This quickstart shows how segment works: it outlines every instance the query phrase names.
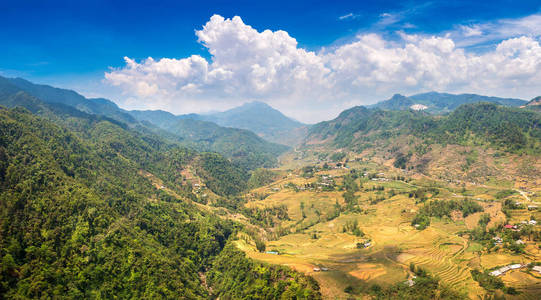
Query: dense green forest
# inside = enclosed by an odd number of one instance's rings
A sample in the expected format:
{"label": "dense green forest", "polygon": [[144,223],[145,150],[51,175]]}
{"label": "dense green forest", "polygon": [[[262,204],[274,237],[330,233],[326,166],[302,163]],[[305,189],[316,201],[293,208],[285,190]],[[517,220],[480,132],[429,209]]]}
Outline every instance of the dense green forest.
{"label": "dense green forest", "polygon": [[[177,298],[181,295],[190,299],[213,297],[202,283],[201,277],[211,269],[226,268],[217,258],[241,226],[198,209],[189,200],[191,192],[182,188],[182,179],[178,172],[184,166],[193,161],[204,161],[198,166],[212,175],[216,155],[200,155],[188,149],[164,142],[161,138],[131,130],[121,123],[70,109],[61,105],[50,106],[26,95],[18,95],[33,105],[27,105],[43,116],[49,116],[49,120],[34,115],[25,108],[0,109],[0,223],[0,255],[3,263],[0,272],[0,298]],[[304,284],[308,279],[291,271],[275,271],[271,268],[268,274],[289,274],[295,284],[282,275],[267,277],[267,281],[278,286],[272,293],[294,293],[301,298],[311,294],[318,295],[317,284]],[[217,293],[225,280],[231,284],[226,293],[244,293],[249,299],[267,293],[259,283],[225,275],[216,284]],[[139,174],[140,169],[153,173],[186,198],[173,197],[154,187],[150,181]],[[238,179],[244,182],[247,177],[243,170],[222,159],[218,163],[227,166],[225,172],[239,172],[244,175],[212,176],[213,182],[226,181],[228,185]],[[235,262],[250,270],[260,266],[240,256]],[[228,193],[227,188],[215,188],[218,193]]]}
{"label": "dense green forest", "polygon": [[172,126],[165,129],[183,138],[182,144],[203,151],[208,151],[217,152],[230,158],[236,163],[241,166],[248,169],[252,169],[256,167],[271,167],[276,166],[276,157],[287,150],[287,146],[267,142],[248,130],[222,127],[210,122],[188,119],[180,119]]}
{"label": "dense green forest", "polygon": [[208,277],[209,281],[215,289],[215,295],[223,299],[321,299],[317,282],[313,279],[292,271],[291,269],[275,265],[268,265],[247,260],[244,253],[232,245],[228,245],[214,261]]}
{"label": "dense green forest", "polygon": [[348,147],[355,150],[360,150],[375,145],[379,142],[406,135],[412,135],[423,140],[427,144],[435,143],[444,144],[477,145],[486,145],[507,151],[516,152],[523,151],[537,153],[541,152],[541,114],[530,110],[502,106],[492,103],[463,104],[447,116],[430,116],[424,112],[370,109],[363,107],[355,107],[343,112],[334,120],[319,123],[311,127],[307,140],[330,138],[334,147]]}

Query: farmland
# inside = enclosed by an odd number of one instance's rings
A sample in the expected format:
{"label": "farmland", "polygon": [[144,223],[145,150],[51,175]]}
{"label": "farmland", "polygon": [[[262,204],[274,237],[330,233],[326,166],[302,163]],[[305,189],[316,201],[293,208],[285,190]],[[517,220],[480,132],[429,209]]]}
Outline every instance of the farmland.
{"label": "farmland", "polygon": [[[238,240],[237,245],[254,259],[270,263],[286,265],[312,276],[320,283],[322,295],[329,298],[347,299],[353,297],[361,298],[375,285],[384,287],[403,282],[414,276],[409,265],[422,267],[439,279],[441,284],[471,298],[486,294],[497,295],[502,292],[487,291],[472,278],[471,270],[487,270],[513,263],[527,264],[541,260],[541,253],[535,241],[526,239],[524,253],[514,253],[503,247],[486,247],[486,242],[473,240],[469,233],[478,226],[483,213],[489,216],[488,229],[498,230],[503,224],[541,218],[541,213],[523,208],[508,211],[506,216],[502,210],[502,191],[508,186],[489,183],[479,184],[463,182],[459,184],[401,171],[385,165],[371,162],[353,161],[345,167],[317,168],[315,172],[307,174],[303,169],[292,170],[289,174],[269,185],[252,190],[246,197],[250,200],[244,205],[249,208],[261,208],[283,205],[287,206],[288,218],[277,221],[275,226],[266,228],[267,238],[266,249],[272,253],[261,253],[248,241]],[[470,199],[481,206],[483,210],[463,217],[457,210],[445,217],[430,217],[430,226],[423,230],[417,230],[412,221],[424,203],[437,200],[448,201]],[[505,295],[512,299],[534,299],[539,292],[541,277],[523,269],[506,273],[502,278],[505,285],[518,289],[519,295]],[[344,197],[344,180],[353,174],[358,189],[355,193],[355,204],[348,207]],[[504,198],[513,201],[525,201],[519,192],[514,192]],[[357,234],[345,229],[355,223],[359,230]],[[421,190],[425,191],[420,199],[411,195]],[[362,292],[347,293],[348,287],[354,287]],[[264,195],[263,199],[255,199],[252,195]]]}

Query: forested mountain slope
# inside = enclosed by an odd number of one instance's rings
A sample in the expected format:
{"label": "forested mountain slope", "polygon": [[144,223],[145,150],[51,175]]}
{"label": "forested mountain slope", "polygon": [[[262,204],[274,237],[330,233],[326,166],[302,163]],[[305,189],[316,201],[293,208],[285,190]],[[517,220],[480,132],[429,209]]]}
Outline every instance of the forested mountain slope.
{"label": "forested mountain slope", "polygon": [[[46,85],[37,85],[23,79],[17,78],[13,79],[0,77],[0,95],[5,95],[0,100],[0,105],[11,107],[25,103],[32,97],[45,103],[37,106],[46,106],[50,109],[67,109],[66,105],[82,112],[108,118],[123,123],[140,131],[149,132],[190,147],[198,151],[213,151],[224,155],[248,169],[254,169],[258,167],[275,165],[277,156],[288,149],[287,147],[267,142],[249,131],[223,127],[212,123],[193,120],[177,120],[174,115],[161,111],[132,112],[121,109],[111,101],[104,99],[88,99],[73,91],[51,87]],[[13,97],[19,97],[15,101]],[[27,99],[23,101],[21,97]]]}
{"label": "forested mountain slope", "polygon": [[[67,108],[61,105],[52,108],[29,95],[20,94],[38,114],[50,115],[54,122],[35,116],[24,108],[0,109],[0,255],[3,263],[0,272],[0,298],[138,298],[200,299],[216,297],[231,298],[235,295],[266,298],[282,294],[310,298],[318,298],[317,284],[289,270],[250,262],[238,250],[225,246],[241,227],[233,222],[225,220],[192,204],[193,193],[182,185],[181,169],[189,164],[208,161],[198,165],[201,171],[214,175],[216,163],[230,165],[221,168],[212,179],[217,186],[222,179],[235,186],[235,174],[224,178],[222,174],[234,172],[235,167],[215,154],[208,157],[129,129],[125,125]],[[181,196],[173,196],[156,187],[140,171],[152,172]],[[245,277],[234,276],[223,269],[233,270],[243,268]],[[207,287],[201,282],[206,273],[213,275]],[[224,255],[237,258],[233,260],[219,259]],[[227,194],[231,191],[216,189],[216,193]],[[54,109],[63,111],[58,115]]]}
{"label": "forested mountain slope", "polygon": [[324,142],[330,145],[338,147],[366,147],[367,143],[403,135],[413,135],[430,143],[461,144],[475,143],[497,147],[511,151],[522,149],[524,150],[541,151],[539,143],[541,139],[541,115],[535,112],[501,106],[491,103],[479,103],[462,105],[448,116],[440,117],[433,117],[422,112],[410,111],[397,111],[371,110],[364,107],[355,107],[341,113],[336,119],[314,125],[309,132],[306,143],[311,144]]}
{"label": "forested mountain slope", "polygon": [[170,113],[162,111],[134,111],[129,113],[141,121],[145,121],[153,124],[168,132],[181,138],[181,142],[186,145],[202,151],[211,151],[220,153],[229,157],[241,165],[250,168],[262,166],[267,167],[276,165],[276,157],[288,149],[286,146],[267,142],[250,131],[242,129],[223,127],[211,122],[186,118],[179,118]]}
{"label": "forested mountain slope", "polygon": [[529,101],[523,108],[526,108],[532,110],[541,111],[541,96],[538,96]]}
{"label": "forested mountain slope", "polygon": [[41,100],[48,103],[58,103],[74,107],[79,110],[88,113],[101,115],[113,118],[130,125],[138,122],[126,112],[120,109],[116,104],[109,100],[101,98],[88,99],[74,91],[52,87],[47,85],[41,85],[30,82],[21,78],[0,78],[0,88],[4,88],[8,84],[16,87],[20,90]]}
{"label": "forested mountain slope", "polygon": [[493,97],[473,94],[455,94],[432,92],[418,94],[407,97],[399,94],[395,95],[390,99],[376,103],[370,107],[383,109],[386,110],[407,110],[412,109],[412,106],[416,104],[420,105],[427,112],[434,114],[444,114],[453,111],[461,105],[483,102],[488,102],[513,107],[518,107],[526,104],[526,101],[521,99]]}
{"label": "forested mountain slope", "polygon": [[301,150],[316,153],[341,153],[335,157],[377,160],[381,163],[394,165],[395,167],[437,177],[443,177],[450,180],[469,180],[479,182],[490,180],[520,181],[524,185],[536,185],[541,174],[541,166],[538,158],[541,152],[541,114],[531,110],[507,107],[490,103],[463,104],[447,116],[433,116],[420,111],[408,111],[368,109],[364,107],[355,107],[343,112],[334,120],[319,123],[313,126]]}

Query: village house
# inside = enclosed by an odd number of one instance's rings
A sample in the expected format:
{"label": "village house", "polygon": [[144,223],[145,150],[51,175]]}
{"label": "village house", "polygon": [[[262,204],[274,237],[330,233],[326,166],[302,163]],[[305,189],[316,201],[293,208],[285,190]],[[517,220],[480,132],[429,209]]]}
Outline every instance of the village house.
{"label": "village house", "polygon": [[500,276],[506,273],[507,271],[519,269],[523,267],[524,267],[524,265],[518,264],[514,264],[506,266],[505,266],[493,271],[489,273],[489,275],[494,276]]}
{"label": "village house", "polygon": [[410,287],[412,287],[415,283],[412,279],[408,279],[408,280],[404,282],[404,283]]}

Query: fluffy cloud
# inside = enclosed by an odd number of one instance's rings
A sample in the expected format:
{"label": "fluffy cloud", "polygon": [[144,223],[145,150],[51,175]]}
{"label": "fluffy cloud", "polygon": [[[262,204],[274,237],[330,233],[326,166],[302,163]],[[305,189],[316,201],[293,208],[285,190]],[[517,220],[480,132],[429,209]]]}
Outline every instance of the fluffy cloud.
{"label": "fluffy cloud", "polygon": [[[383,99],[396,92],[409,94],[422,91],[435,90],[454,92],[473,92],[485,94],[528,98],[540,93],[539,86],[541,79],[541,47],[536,37],[524,35],[503,40],[494,49],[482,54],[469,53],[457,45],[451,36],[426,36],[401,34],[402,41],[388,41],[376,34],[358,35],[353,41],[330,50],[323,50],[318,53],[299,48],[296,40],[284,31],[258,31],[244,23],[239,16],[228,20],[215,14],[196,34],[200,43],[206,47],[211,55],[211,61],[197,55],[179,59],[163,58],[157,61],[151,58],[138,62],[125,57],[126,65],[122,68],[114,69],[104,75],[107,82],[122,89],[130,98],[131,103],[139,102],[143,107],[164,109],[180,113],[227,108],[249,100],[263,100],[304,121],[314,121],[330,117],[346,107],[355,104],[364,104]],[[468,36],[477,36],[485,30],[480,27],[461,28]]]}

